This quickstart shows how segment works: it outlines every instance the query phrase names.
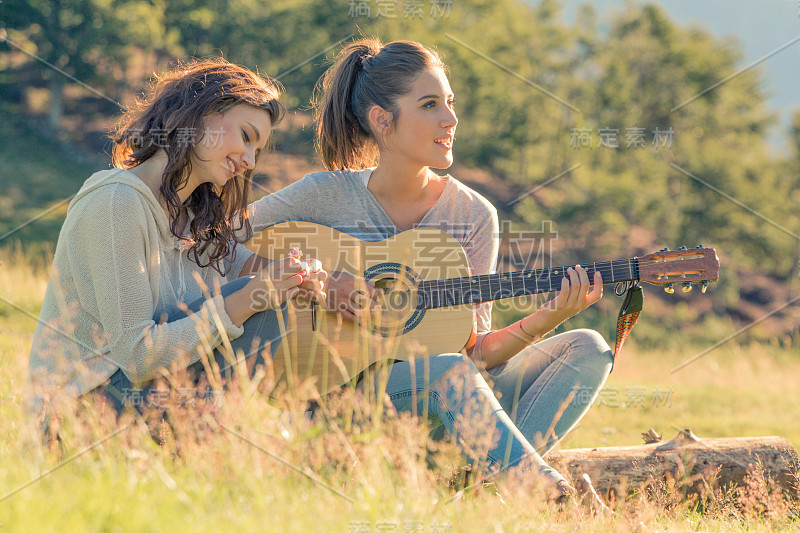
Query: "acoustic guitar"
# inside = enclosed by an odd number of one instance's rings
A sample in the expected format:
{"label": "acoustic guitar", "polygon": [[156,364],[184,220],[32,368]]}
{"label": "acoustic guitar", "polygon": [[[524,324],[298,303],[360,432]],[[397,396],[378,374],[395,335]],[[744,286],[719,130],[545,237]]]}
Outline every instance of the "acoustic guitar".
{"label": "acoustic guitar", "polygon": [[[456,240],[444,231],[434,228],[418,228],[402,232],[386,240],[369,242],[321,225],[307,222],[285,222],[265,229],[248,242],[248,247],[260,255],[274,259],[288,256],[295,249],[302,250],[304,257],[319,259],[327,272],[342,271],[375,286],[379,299],[354,322],[344,321],[340,315],[308,302],[293,299],[285,306],[285,335],[272,361],[276,378],[315,378],[320,393],[327,393],[351,381],[373,364],[389,360],[406,360],[444,353],[458,352],[465,348],[473,335],[473,308],[476,303],[558,291],[568,266],[471,276],[464,250]],[[598,270],[605,284],[638,281],[664,286],[669,293],[676,284],[687,290],[698,284],[704,293],[708,283],[718,280],[719,262],[714,248],[690,248],[663,250],[640,257],[582,264],[591,279]]]}

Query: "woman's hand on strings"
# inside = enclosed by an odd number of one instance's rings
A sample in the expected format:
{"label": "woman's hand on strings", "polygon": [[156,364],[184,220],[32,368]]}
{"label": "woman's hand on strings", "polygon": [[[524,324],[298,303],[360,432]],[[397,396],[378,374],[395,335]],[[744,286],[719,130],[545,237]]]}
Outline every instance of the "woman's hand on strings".
{"label": "woman's hand on strings", "polygon": [[567,276],[563,277],[560,291],[555,298],[547,302],[540,308],[548,311],[551,315],[553,320],[558,320],[557,325],[597,302],[603,296],[603,283],[601,273],[596,270],[593,281],[589,280],[586,270],[580,265],[567,268]]}
{"label": "woman's hand on strings", "polygon": [[354,321],[356,317],[373,308],[378,296],[378,292],[373,285],[346,272],[332,271],[328,281],[327,298],[327,309],[339,313],[348,321]]}
{"label": "woman's hand on strings", "polygon": [[527,318],[523,326],[523,330],[532,336],[540,338],[560,324],[598,301],[603,296],[603,282],[601,272],[596,272],[591,283],[585,269],[579,265],[566,269],[566,275],[562,280],[561,288],[556,297],[542,305],[534,314]]}

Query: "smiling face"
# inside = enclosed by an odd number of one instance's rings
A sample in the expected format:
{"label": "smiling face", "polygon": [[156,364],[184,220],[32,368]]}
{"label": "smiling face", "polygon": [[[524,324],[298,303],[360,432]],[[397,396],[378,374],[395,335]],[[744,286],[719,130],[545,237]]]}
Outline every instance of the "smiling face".
{"label": "smiling face", "polygon": [[440,67],[420,72],[413,82],[410,91],[396,100],[397,111],[391,126],[381,131],[385,126],[379,117],[373,124],[378,130],[376,137],[380,139],[382,157],[389,154],[393,159],[400,156],[421,167],[448,168],[453,162],[452,146],[458,121],[454,108],[454,96],[444,71]]}
{"label": "smiling face", "polygon": [[226,111],[207,115],[204,119],[204,132],[198,132],[198,141],[195,147],[192,170],[186,185],[192,190],[203,183],[210,182],[219,190],[231,179],[254,167],[259,153],[266,147],[271,127],[271,119],[267,111],[243,103],[235,105]]}

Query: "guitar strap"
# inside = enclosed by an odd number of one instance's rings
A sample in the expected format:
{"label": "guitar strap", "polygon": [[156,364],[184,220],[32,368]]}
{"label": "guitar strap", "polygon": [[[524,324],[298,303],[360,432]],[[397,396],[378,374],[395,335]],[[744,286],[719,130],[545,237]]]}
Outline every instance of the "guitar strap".
{"label": "guitar strap", "polygon": [[627,289],[618,316],[616,332],[616,340],[612,365],[613,371],[613,365],[622,348],[623,344],[629,335],[635,324],[642,310],[643,304],[643,293],[641,288],[638,284],[634,284]]}

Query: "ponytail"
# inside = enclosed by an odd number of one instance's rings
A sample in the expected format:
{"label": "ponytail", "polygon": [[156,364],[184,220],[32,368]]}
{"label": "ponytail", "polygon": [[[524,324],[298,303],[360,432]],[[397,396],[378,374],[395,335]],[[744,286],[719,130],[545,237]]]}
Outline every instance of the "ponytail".
{"label": "ponytail", "polygon": [[369,122],[369,111],[375,104],[392,113],[394,121],[398,115],[397,99],[408,93],[415,78],[423,71],[433,68],[445,68],[437,53],[416,42],[398,41],[383,45],[376,39],[362,39],[347,46],[339,53],[334,62],[317,84],[314,105],[316,128],[316,147],[326,170],[360,169],[375,165],[379,155],[377,143]]}

